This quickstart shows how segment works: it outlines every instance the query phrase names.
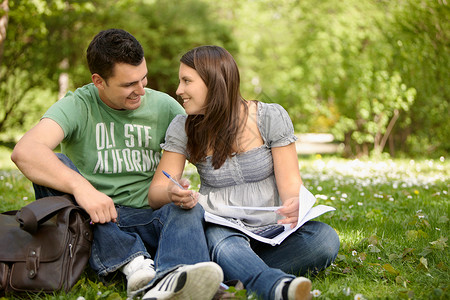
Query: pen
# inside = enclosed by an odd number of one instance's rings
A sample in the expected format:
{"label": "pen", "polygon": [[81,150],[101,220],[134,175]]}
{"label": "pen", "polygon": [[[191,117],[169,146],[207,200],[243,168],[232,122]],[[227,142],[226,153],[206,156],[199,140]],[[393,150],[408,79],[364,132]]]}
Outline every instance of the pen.
{"label": "pen", "polygon": [[178,183],[171,175],[164,171],[162,171],[166,177],[167,177],[174,183],[179,187],[184,190],[185,188]]}

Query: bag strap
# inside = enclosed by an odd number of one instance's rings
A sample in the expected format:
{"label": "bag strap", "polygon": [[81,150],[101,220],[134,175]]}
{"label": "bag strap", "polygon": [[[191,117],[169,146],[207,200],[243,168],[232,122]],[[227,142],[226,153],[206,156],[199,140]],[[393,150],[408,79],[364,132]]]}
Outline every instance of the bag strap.
{"label": "bag strap", "polygon": [[21,229],[33,234],[37,231],[38,225],[46,221],[56,214],[59,211],[67,207],[75,207],[72,201],[67,198],[63,196],[52,196],[39,199],[23,207],[17,212],[16,217],[16,221],[19,222]]}

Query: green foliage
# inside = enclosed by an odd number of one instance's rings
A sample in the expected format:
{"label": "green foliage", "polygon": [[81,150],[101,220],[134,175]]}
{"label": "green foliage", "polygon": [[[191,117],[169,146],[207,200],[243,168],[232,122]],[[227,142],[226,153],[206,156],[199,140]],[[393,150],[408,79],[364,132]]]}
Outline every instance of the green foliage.
{"label": "green foliage", "polygon": [[[110,1],[106,0],[86,1],[14,1],[10,2],[9,20],[3,56],[0,60],[0,94],[6,101],[5,107],[0,107],[0,140],[16,140],[17,136],[31,127],[31,118],[35,123],[49,106],[58,99],[59,79],[62,74],[69,74],[69,90],[90,82],[90,75],[85,60],[85,51],[93,36],[101,30],[109,28],[122,28],[134,34],[144,47],[145,55],[149,68],[149,87],[164,91],[174,96],[178,82],[177,75],[180,55],[192,47],[204,44],[219,44],[229,49],[235,49],[236,47],[227,28],[210,16],[208,5],[194,0],[185,0],[174,2],[158,0],[154,1],[136,1],[130,0]],[[28,111],[19,108],[23,106],[28,107]],[[14,134],[9,131],[14,128]]]}
{"label": "green foliage", "polygon": [[[175,96],[179,56],[190,48],[203,44],[217,44],[225,47],[234,55],[240,67],[244,97],[276,102],[287,108],[298,132],[332,132],[337,140],[345,143],[346,156],[377,155],[388,150],[390,154],[430,155],[436,158],[450,151],[449,125],[450,67],[449,43],[450,25],[448,18],[450,11],[448,3],[440,0],[426,1],[413,0],[393,1],[324,0],[318,1],[278,0],[239,1],[191,0],[170,1],[160,0],[28,1],[9,0],[9,18],[3,56],[0,60],[0,96],[7,101],[5,108],[0,108],[0,139],[12,139],[12,134],[5,134],[11,127],[17,132],[28,130],[29,123],[22,120],[33,117],[16,108],[26,95],[33,97],[28,103],[42,114],[49,105],[58,99],[59,79],[62,73],[70,75],[69,90],[92,81],[85,61],[85,50],[92,37],[100,30],[113,27],[127,29],[140,40],[144,47],[149,69],[149,87],[161,90]],[[45,100],[36,95],[36,89],[46,90],[45,105],[32,103]],[[14,92],[8,87],[14,82]]]}
{"label": "green foliage", "polygon": [[43,112],[53,103],[53,99],[56,99],[56,95],[49,88],[37,87],[32,87],[30,78],[37,76],[25,70],[16,69],[12,72],[7,72],[4,68],[0,67],[0,78],[8,73],[4,80],[0,80],[0,98],[4,100],[4,105],[0,107],[0,140],[7,141],[13,140],[17,137],[23,135],[23,128],[29,128],[39,120]]}
{"label": "green foliage", "polygon": [[[441,1],[364,1],[346,0],[304,1],[290,0],[278,1],[263,0],[250,2],[229,1],[218,5],[219,16],[227,16],[240,45],[240,64],[243,69],[244,89],[248,95],[263,93],[259,97],[283,104],[288,109],[298,132],[333,132],[338,140],[346,144],[346,155],[379,154],[388,145],[392,155],[397,148],[406,152],[419,152],[442,156],[448,148],[449,102],[448,84],[450,59],[448,44],[449,24],[446,20],[449,13],[448,3]],[[429,136],[430,130],[437,134]],[[433,153],[436,148],[442,150]]]}
{"label": "green foliage", "polygon": [[[450,14],[450,8],[447,2],[443,1],[394,1],[395,3],[387,2],[392,13],[394,29],[386,28],[393,53],[392,67],[401,71],[403,79],[406,85],[415,87],[417,93],[416,100],[408,114],[411,122],[402,122],[396,132],[396,138],[399,143],[406,141],[402,149],[416,155],[421,155],[425,154],[438,156],[447,154],[450,149],[450,142],[448,130],[450,123],[450,87],[447,83],[450,77],[450,24],[447,19]],[[412,133],[409,135],[404,135],[405,130]]]}

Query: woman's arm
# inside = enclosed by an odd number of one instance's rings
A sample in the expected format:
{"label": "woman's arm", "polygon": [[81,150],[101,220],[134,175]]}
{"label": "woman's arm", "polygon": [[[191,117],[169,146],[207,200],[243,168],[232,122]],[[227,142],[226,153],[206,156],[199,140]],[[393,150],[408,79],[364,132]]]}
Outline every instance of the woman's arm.
{"label": "woman's arm", "polygon": [[298,220],[299,198],[299,191],[302,184],[302,181],[299,170],[298,159],[294,142],[288,145],[281,147],[276,147],[272,148],[272,153],[274,165],[274,170],[278,191],[284,207],[277,211],[286,218],[279,222],[283,224],[291,224],[291,227],[295,227]]}
{"label": "woman's arm", "polygon": [[[193,191],[181,189],[177,186],[164,175],[162,171],[164,171],[171,175],[175,179],[179,181],[183,172],[186,160],[185,156],[176,152],[164,151],[160,162],[153,178],[149,189],[148,198],[149,205],[154,209],[157,209],[168,203],[173,202],[184,209],[189,209],[195,206],[197,202],[197,195]],[[181,180],[180,182],[186,189],[189,184],[184,184]]]}

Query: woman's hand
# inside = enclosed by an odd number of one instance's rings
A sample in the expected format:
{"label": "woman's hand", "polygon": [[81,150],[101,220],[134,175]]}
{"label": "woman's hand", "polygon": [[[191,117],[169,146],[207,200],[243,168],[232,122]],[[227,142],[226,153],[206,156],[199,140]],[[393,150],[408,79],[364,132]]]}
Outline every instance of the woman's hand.
{"label": "woman's hand", "polygon": [[285,218],[278,221],[278,224],[291,224],[290,228],[294,228],[297,224],[298,220],[299,208],[299,200],[298,196],[293,198],[287,199],[282,207],[276,211],[276,213],[281,215],[285,217]]}
{"label": "woman's hand", "polygon": [[182,209],[192,209],[198,202],[198,193],[194,191],[188,189],[190,185],[189,181],[183,178],[178,182],[183,186],[184,190],[174,184],[169,187],[169,196],[171,200],[174,204],[178,206]]}

